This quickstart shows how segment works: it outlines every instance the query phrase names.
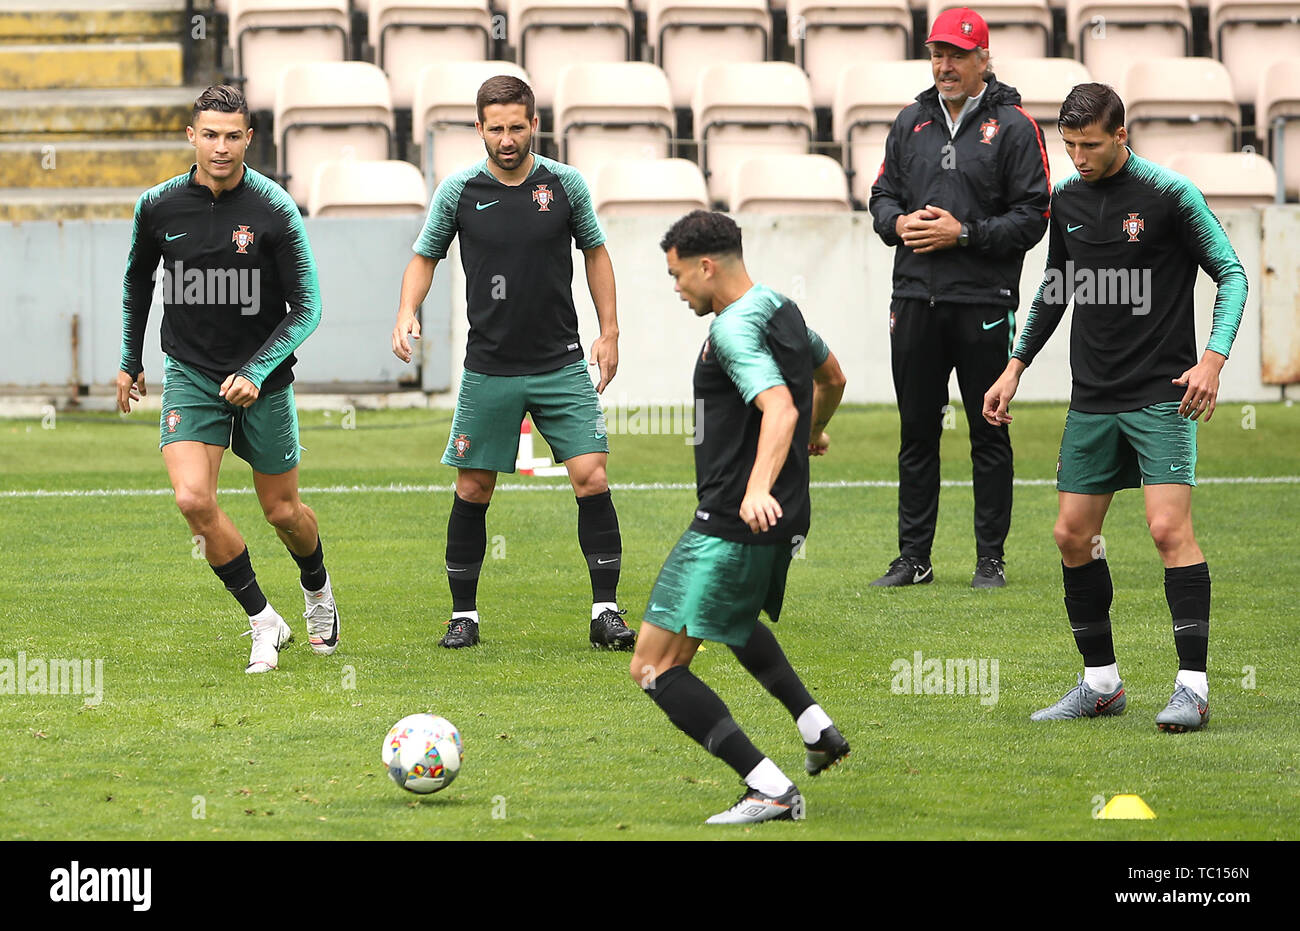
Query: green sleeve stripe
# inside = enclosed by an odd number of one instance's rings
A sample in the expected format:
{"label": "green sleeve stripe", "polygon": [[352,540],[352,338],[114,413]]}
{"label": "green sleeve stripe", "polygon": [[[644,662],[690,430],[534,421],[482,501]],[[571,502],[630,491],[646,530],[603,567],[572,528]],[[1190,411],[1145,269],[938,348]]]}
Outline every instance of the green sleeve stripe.
{"label": "green sleeve stripe", "polygon": [[812,360],[814,369],[820,368],[826,361],[829,356],[830,352],[829,348],[823,339],[815,331],[808,327],[807,332],[810,345]]}
{"label": "green sleeve stripe", "polygon": [[412,248],[414,252],[437,261],[445,258],[457,230],[456,220],[458,203],[464,188],[469,179],[485,168],[485,161],[445,177],[435,190],[424,227]]}
{"label": "green sleeve stripe", "polygon": [[1132,155],[1130,161],[1137,160],[1131,169],[1136,175],[1156,187],[1162,196],[1174,196],[1186,233],[1186,238],[1200,267],[1216,282],[1217,290],[1211,329],[1206,348],[1227,357],[1240,324],[1248,291],[1248,279],[1231,243],[1219,220],[1209,208],[1201,191],[1185,177],[1164,167]]}
{"label": "green sleeve stripe", "polygon": [[321,318],[321,302],[317,270],[300,212],[285,190],[266,177],[250,170],[248,183],[258,194],[266,199],[272,209],[283,221],[283,231],[275,253],[275,260],[281,277],[285,299],[290,309],[267,341],[238,372],[260,388],[266,377],[296,350],[317,327]]}
{"label": "green sleeve stripe", "polygon": [[746,404],[751,403],[763,390],[786,383],[767,345],[765,333],[768,322],[781,303],[778,295],[761,285],[757,285],[717,316],[710,325],[710,345],[727,375],[737,387]]}
{"label": "green sleeve stripe", "polygon": [[578,250],[587,250],[604,244],[606,238],[594,211],[588,186],[579,172],[570,166],[544,157],[538,157],[543,159],[543,164],[559,177],[571,207],[570,224]]}
{"label": "green sleeve stripe", "polygon": [[168,192],[188,182],[191,174],[186,172],[151,188],[142,194],[135,205],[131,244],[123,280],[122,339],[119,368],[134,377],[143,369],[142,356],[144,335],[152,301],[155,273],[162,256],[152,236],[146,212]]}

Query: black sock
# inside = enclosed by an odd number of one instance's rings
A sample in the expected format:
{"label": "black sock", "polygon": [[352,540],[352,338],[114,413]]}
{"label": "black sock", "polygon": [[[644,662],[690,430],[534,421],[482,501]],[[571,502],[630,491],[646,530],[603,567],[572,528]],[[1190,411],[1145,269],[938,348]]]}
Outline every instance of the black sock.
{"label": "black sock", "polygon": [[1211,594],[1211,582],[1207,563],[1203,562],[1195,565],[1165,569],[1165,591],[1173,622],[1175,643],[1181,670],[1206,672]]}
{"label": "black sock", "polygon": [[685,666],[674,666],[652,681],[645,691],[677,727],[705,748],[707,752],[725,761],[743,780],[764,758],[732,718],[726,704]]}
{"label": "black sock", "polygon": [[1103,559],[1096,559],[1080,567],[1068,567],[1063,564],[1064,602],[1072,631],[1086,667],[1108,666],[1115,663],[1109,608],[1113,597],[1113,589],[1107,561]]}
{"label": "black sock", "polygon": [[578,506],[578,539],[589,568],[594,603],[615,602],[620,573],[622,544],[617,517],[609,490],[601,494],[576,498]]}
{"label": "black sock", "polygon": [[454,500],[447,528],[446,570],[453,603],[453,613],[475,610],[478,579],[486,549],[486,511],[490,505],[466,501],[457,495]]}
{"label": "black sock", "polygon": [[258,614],[267,607],[268,602],[257,583],[246,546],[239,555],[229,562],[220,566],[211,566],[214,572],[247,614],[251,617]]}
{"label": "black sock", "polygon": [[314,592],[322,590],[325,586],[327,579],[327,574],[323,565],[323,547],[318,534],[318,544],[313,553],[307,556],[300,556],[289,549],[290,554],[300,569],[300,583],[304,589]]}
{"label": "black sock", "polygon": [[759,620],[751,637],[743,648],[731,647],[733,653],[748,672],[774,697],[781,702],[796,721],[802,713],[815,703],[811,696],[784,654],[772,631]]}

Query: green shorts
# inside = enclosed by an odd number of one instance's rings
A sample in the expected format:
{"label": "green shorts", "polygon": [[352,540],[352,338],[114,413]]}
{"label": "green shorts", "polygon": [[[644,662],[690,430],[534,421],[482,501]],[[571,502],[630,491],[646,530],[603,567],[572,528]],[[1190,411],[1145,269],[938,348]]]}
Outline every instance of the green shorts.
{"label": "green shorts", "polygon": [[525,413],[531,414],[535,425],[551,448],[555,461],[563,462],[578,455],[609,452],[604,415],[584,360],[579,360],[552,372],[520,376],[496,376],[464,370],[447,447],[441,462],[454,467],[514,473],[517,464],[520,427]]}
{"label": "green shorts", "polygon": [[652,589],[644,621],[673,633],[683,631],[691,637],[743,648],[752,635],[760,610],[766,611],[773,622],[778,621],[784,597],[788,570],[795,543],[743,544],[687,530],[670,553]]}
{"label": "green shorts", "polygon": [[165,360],[160,423],[160,448],[172,442],[195,441],[231,449],[257,472],[270,475],[288,472],[299,464],[300,454],[298,421],[292,384],[262,396],[246,409],[232,405],[219,395],[220,385],[205,375],[167,356]]}
{"label": "green shorts", "polygon": [[1115,413],[1090,413],[1068,410],[1058,461],[1057,488],[1060,492],[1084,494],[1106,494],[1120,489],[1159,484],[1183,484],[1195,486],[1196,444],[1197,421],[1178,415],[1179,401],[1167,401],[1134,411]]}

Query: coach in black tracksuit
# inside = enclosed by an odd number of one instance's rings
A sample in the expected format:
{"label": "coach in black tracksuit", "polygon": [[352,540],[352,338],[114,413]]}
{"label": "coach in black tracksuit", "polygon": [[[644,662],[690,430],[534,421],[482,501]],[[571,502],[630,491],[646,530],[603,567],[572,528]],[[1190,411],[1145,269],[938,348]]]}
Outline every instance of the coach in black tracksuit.
{"label": "coach in black tracksuit", "polygon": [[875,229],[885,243],[896,246],[890,319],[892,369],[901,421],[899,463],[899,556],[874,586],[896,586],[932,582],[931,552],[938,509],[942,410],[948,402],[947,381],[955,364],[969,427],[975,504],[974,519],[977,559],[972,587],[991,588],[1005,585],[1003,545],[1009,528],[1012,499],[1013,461],[1009,435],[988,424],[981,414],[984,389],[1004,370],[1012,347],[1023,255],[1042,238],[1048,223],[1050,195],[1046,153],[1040,128],[1020,107],[1017,90],[997,81],[988,68],[988,29],[972,9],[950,9],[936,19],[928,41],[936,83],[899,114],[889,133],[883,162],[869,201]]}

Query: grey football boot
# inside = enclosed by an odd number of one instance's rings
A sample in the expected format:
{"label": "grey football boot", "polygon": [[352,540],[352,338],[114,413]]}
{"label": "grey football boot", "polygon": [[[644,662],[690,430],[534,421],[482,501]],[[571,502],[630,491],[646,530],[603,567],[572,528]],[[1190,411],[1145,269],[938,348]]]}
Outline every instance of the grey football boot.
{"label": "grey football boot", "polygon": [[1123,713],[1126,705],[1126,695],[1122,680],[1114,692],[1102,693],[1092,688],[1084,681],[1082,676],[1078,676],[1077,685],[1071,689],[1057,702],[1032,714],[1030,719],[1035,721],[1054,720],[1065,720],[1078,718],[1117,715]]}

